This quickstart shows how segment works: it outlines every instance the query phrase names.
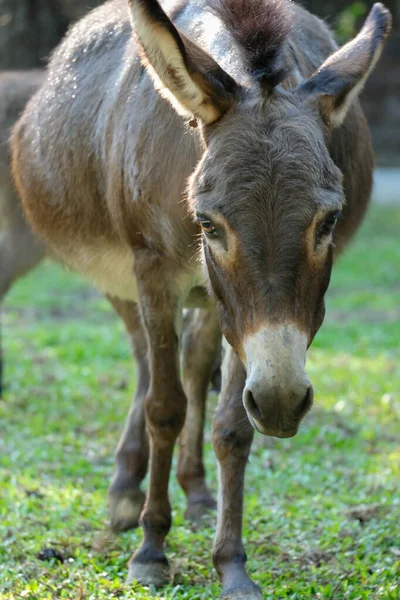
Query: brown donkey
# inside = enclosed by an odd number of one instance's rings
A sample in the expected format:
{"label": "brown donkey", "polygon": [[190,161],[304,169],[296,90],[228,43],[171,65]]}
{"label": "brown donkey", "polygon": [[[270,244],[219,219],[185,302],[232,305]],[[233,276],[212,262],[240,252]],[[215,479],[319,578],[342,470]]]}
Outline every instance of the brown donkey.
{"label": "brown donkey", "polygon": [[[17,279],[24,275],[37,265],[45,255],[44,245],[37,240],[25,220],[15,187],[12,181],[8,141],[11,129],[23,111],[27,102],[44,80],[44,71],[36,70],[29,71],[0,71],[0,306],[9,289]],[[2,394],[3,370],[2,355],[0,347],[0,398]]]}
{"label": "brown donkey", "polygon": [[35,238],[25,220],[12,179],[10,161],[8,141],[11,129],[22,113],[28,101],[44,80],[44,71],[34,70],[20,72],[0,71],[0,301],[17,278],[23,275],[37,264],[43,257],[45,253],[43,245]]}
{"label": "brown donkey", "polygon": [[114,0],[103,5],[73,27],[51,60],[48,80],[30,103],[13,133],[13,169],[26,212],[34,228],[64,261],[94,281],[100,288],[119,299],[139,302],[146,335],[150,381],[145,394],[145,417],[150,439],[150,482],[141,520],[145,540],[129,562],[130,579],[157,586],[168,580],[168,564],[163,544],[171,523],[168,483],[174,445],[184,423],[187,399],[180,378],[178,359],[182,306],[203,304],[205,287],[217,306],[223,334],[230,345],[224,360],[222,390],[213,425],[213,440],[220,471],[218,518],[213,558],[227,598],[261,598],[260,590],[247,576],[241,535],[244,475],[254,430],[280,437],[294,436],[314,397],[305,370],[306,351],[324,319],[324,294],[328,286],[334,254],[341,250],[362,221],[370,195],[373,160],[368,129],[356,97],[377,60],[390,27],[390,13],[380,4],[375,4],[359,36],[339,50],[325,24],[288,0],[213,0],[209,13],[206,3],[188,0],[168,6],[169,17],[156,0],[130,0]]}

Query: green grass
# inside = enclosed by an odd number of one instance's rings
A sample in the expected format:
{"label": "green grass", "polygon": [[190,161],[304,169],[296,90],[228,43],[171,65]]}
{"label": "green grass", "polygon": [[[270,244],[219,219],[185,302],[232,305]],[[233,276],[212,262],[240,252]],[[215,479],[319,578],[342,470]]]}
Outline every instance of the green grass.
{"label": "green grass", "polygon": [[[51,264],[45,264],[15,286],[7,300],[3,315],[3,339],[7,365],[7,391],[0,405],[0,598],[74,599],[147,598],[206,600],[217,598],[220,589],[210,561],[215,517],[206,520],[203,527],[193,531],[183,517],[185,501],[173,474],[171,480],[174,523],[166,546],[174,571],[173,584],[161,591],[125,587],[126,562],[141,540],[140,530],[112,536],[107,527],[106,493],[113,467],[113,452],[133,393],[135,376],[124,331],[106,303],[78,277]],[[308,370],[316,390],[316,405],[295,439],[279,441],[257,435],[247,473],[244,534],[250,573],[263,590],[265,599],[400,599],[400,301],[400,208],[374,208],[356,242],[337,266],[330,289],[326,321],[309,352]],[[43,562],[35,557],[42,547],[57,547],[66,559],[64,564]],[[208,423],[206,455],[210,485],[216,490],[216,476]],[[210,397],[209,415],[217,399]]]}

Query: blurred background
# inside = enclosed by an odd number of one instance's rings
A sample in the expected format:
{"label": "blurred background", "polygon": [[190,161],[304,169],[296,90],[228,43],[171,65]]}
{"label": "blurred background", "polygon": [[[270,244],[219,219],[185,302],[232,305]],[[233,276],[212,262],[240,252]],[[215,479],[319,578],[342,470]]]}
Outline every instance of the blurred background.
{"label": "blurred background", "polygon": [[[91,8],[101,4],[101,0],[0,0],[0,69],[26,69],[45,65],[48,55],[65,33],[70,23],[76,21]],[[391,10],[394,21],[394,29],[386,46],[378,67],[371,77],[363,97],[363,102],[372,132],[378,167],[400,167],[400,0],[385,0],[386,6]],[[374,0],[358,0],[353,2],[346,0],[301,0],[303,5],[326,20],[336,33],[337,39],[341,44],[356,33]],[[378,174],[379,184],[383,184]],[[391,193],[385,189],[382,193]]]}

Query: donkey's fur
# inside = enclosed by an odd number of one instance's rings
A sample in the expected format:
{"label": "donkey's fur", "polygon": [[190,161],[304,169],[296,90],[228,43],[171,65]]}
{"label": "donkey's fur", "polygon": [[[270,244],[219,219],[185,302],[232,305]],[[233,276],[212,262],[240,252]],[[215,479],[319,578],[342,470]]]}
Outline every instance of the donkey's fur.
{"label": "donkey's fur", "polygon": [[9,72],[0,72],[0,302],[14,281],[35,266],[44,256],[44,246],[33,235],[24,217],[12,179],[10,161],[8,141],[12,128],[23,111],[28,101],[44,80],[44,71],[35,71]]}
{"label": "donkey's fur", "polygon": [[[44,77],[43,71],[32,71],[13,72],[5,71],[0,73],[0,306],[5,295],[15,281],[38,264],[45,254],[44,245],[38,241],[32,233],[24,217],[11,175],[10,159],[8,141],[11,129],[21,114],[27,102],[43,81]],[[0,397],[3,389],[3,366],[1,348],[0,349]]]}
{"label": "donkey's fur", "polygon": [[[187,302],[200,302],[199,290],[207,285],[218,307],[221,329],[232,348],[226,353],[221,396],[214,422],[214,445],[220,466],[220,499],[214,562],[228,598],[260,598],[260,592],[247,576],[241,534],[244,471],[255,427],[263,433],[283,437],[294,435],[314,396],[304,369],[306,351],[324,318],[324,294],[328,286],[334,253],[340,251],[357,228],[365,212],[371,188],[373,160],[368,130],[356,97],[377,59],[390,26],[390,14],[380,3],[374,6],[359,36],[339,51],[326,25],[303,9],[284,0],[219,0],[212,3],[212,16],[203,2],[185,1],[165,6],[170,18],[156,0],[129,0],[129,14],[135,35],[133,39],[125,0],[114,0],[103,5],[72,29],[51,60],[48,80],[27,108],[13,135],[15,178],[32,225],[58,255],[109,294],[128,301],[139,300],[148,347],[150,380],[146,386],[145,412],[151,450],[149,492],[141,518],[145,540],[130,564],[130,578],[158,585],[169,576],[163,543],[172,521],[167,488],[173,448],[185,418],[186,397],[179,378],[178,345],[182,307]],[[190,116],[191,131],[179,115]],[[344,217],[334,229],[341,212]]]}

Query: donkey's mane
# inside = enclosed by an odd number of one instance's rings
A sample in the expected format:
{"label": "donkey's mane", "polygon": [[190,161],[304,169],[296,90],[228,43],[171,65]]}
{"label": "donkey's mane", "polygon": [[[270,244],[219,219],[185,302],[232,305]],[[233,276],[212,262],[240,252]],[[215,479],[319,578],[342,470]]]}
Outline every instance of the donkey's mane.
{"label": "donkey's mane", "polygon": [[216,14],[226,26],[234,39],[241,49],[249,72],[263,87],[271,89],[281,81],[285,75],[283,60],[283,44],[291,29],[291,9],[290,0],[208,0],[208,4],[212,12]]}

